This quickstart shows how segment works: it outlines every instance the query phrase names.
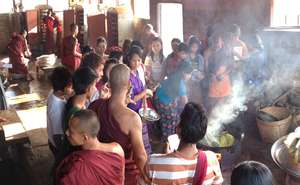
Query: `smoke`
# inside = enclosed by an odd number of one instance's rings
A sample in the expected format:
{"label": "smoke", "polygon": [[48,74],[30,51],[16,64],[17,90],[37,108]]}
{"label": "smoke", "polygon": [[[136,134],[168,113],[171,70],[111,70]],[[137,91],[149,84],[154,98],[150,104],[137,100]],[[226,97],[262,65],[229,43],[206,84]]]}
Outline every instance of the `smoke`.
{"label": "smoke", "polygon": [[[247,110],[247,103],[255,99],[260,107],[269,105],[273,103],[275,99],[289,89],[293,88],[293,81],[298,79],[300,82],[300,75],[298,75],[300,67],[300,54],[290,53],[290,48],[288,48],[284,45],[279,45],[279,47],[264,51],[268,53],[268,57],[264,56],[264,60],[260,60],[259,58],[255,58],[254,61],[246,61],[251,65],[245,65],[241,72],[242,75],[236,75],[236,77],[232,83],[232,91],[230,97],[216,105],[211,112],[208,118],[208,124],[207,133],[204,140],[208,144],[212,146],[216,143],[219,143],[218,139],[220,134],[225,128],[229,124],[236,120],[240,113]],[[255,80],[247,79],[247,76],[251,75],[254,76]],[[267,61],[264,63],[257,63],[262,61]]]}
{"label": "smoke", "polygon": [[227,124],[231,123],[237,118],[241,111],[246,111],[247,109],[246,102],[247,104],[248,98],[247,100],[248,94],[245,85],[241,79],[239,78],[240,79],[234,81],[232,87],[232,92],[229,98],[218,104],[215,107],[211,112],[211,113],[208,119],[208,124],[207,133],[205,137],[206,142],[210,145],[213,145],[213,143],[219,143],[218,140],[220,132],[222,132]]}

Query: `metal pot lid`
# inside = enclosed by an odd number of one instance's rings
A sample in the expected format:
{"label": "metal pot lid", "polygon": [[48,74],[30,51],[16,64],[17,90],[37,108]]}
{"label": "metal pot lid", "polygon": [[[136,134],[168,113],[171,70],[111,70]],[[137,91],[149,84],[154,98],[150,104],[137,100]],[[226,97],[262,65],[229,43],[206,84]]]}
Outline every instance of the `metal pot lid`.
{"label": "metal pot lid", "polygon": [[289,165],[288,162],[289,161],[288,156],[289,155],[286,147],[283,143],[287,136],[283,136],[275,142],[272,146],[271,151],[271,155],[274,162],[283,170],[290,175],[295,177],[300,178],[300,171],[294,166]]}

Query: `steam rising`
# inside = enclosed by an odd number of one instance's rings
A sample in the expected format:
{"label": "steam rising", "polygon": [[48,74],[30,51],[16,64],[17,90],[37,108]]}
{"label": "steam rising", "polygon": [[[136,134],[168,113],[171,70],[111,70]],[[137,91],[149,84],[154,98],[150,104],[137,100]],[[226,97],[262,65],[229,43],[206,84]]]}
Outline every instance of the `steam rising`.
{"label": "steam rising", "polygon": [[247,94],[245,90],[244,83],[243,85],[242,80],[236,80],[233,84],[232,89],[232,93],[230,97],[226,100],[225,101],[218,104],[216,106],[212,111],[208,119],[208,124],[207,133],[205,137],[206,142],[208,142],[208,144],[212,145],[212,143],[218,143],[218,136],[220,132],[224,130],[224,126],[234,121],[238,116],[241,111],[246,111],[248,106],[244,105],[247,103]]}
{"label": "steam rising", "polygon": [[[243,79],[240,75],[232,81],[232,91],[230,97],[216,105],[209,116],[208,123],[207,133],[205,137],[207,144],[211,145],[215,142],[218,142],[218,137],[226,125],[233,122],[239,115],[243,111],[247,110],[247,103],[252,100],[259,100],[259,106],[266,106],[272,104],[275,98],[286,91],[293,86],[293,81],[297,80],[300,81],[300,75],[297,75],[300,68],[300,55],[292,53],[284,47],[270,48],[273,50],[268,51],[269,56],[265,65],[254,65],[251,67],[246,67],[242,73],[249,72],[263,77],[259,83],[252,83]],[[250,63],[254,61],[246,61]]]}

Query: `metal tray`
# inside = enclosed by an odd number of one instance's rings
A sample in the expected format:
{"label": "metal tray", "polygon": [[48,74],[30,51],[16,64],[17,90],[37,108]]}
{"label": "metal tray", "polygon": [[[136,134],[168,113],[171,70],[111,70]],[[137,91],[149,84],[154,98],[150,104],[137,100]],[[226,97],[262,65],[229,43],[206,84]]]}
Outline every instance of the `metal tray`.
{"label": "metal tray", "polygon": [[141,108],[140,110],[139,108],[139,112],[138,110],[140,116],[145,120],[150,122],[154,122],[159,120],[160,118],[160,117],[157,112],[153,109],[149,108],[143,109],[145,108]]}
{"label": "metal tray", "polygon": [[294,166],[289,164],[288,152],[286,147],[283,143],[287,136],[284,136],[279,139],[272,145],[271,152],[272,157],[275,163],[288,174],[297,178],[300,178],[300,172],[298,167],[297,169],[296,165]]}

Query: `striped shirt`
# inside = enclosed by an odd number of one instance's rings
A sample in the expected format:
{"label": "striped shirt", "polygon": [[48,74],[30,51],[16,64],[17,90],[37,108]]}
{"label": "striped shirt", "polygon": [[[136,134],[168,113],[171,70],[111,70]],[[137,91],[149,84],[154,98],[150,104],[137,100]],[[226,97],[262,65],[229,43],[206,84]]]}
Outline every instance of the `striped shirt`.
{"label": "striped shirt", "polygon": [[[146,170],[149,176],[152,180],[151,185],[192,185],[193,180],[197,164],[198,155],[197,154],[192,158],[186,158],[182,156],[179,152],[175,152],[168,154],[155,154],[150,156]],[[206,176],[202,185],[222,184],[223,178],[221,173],[220,166],[216,154],[210,151],[205,151],[207,158],[207,169]]]}

